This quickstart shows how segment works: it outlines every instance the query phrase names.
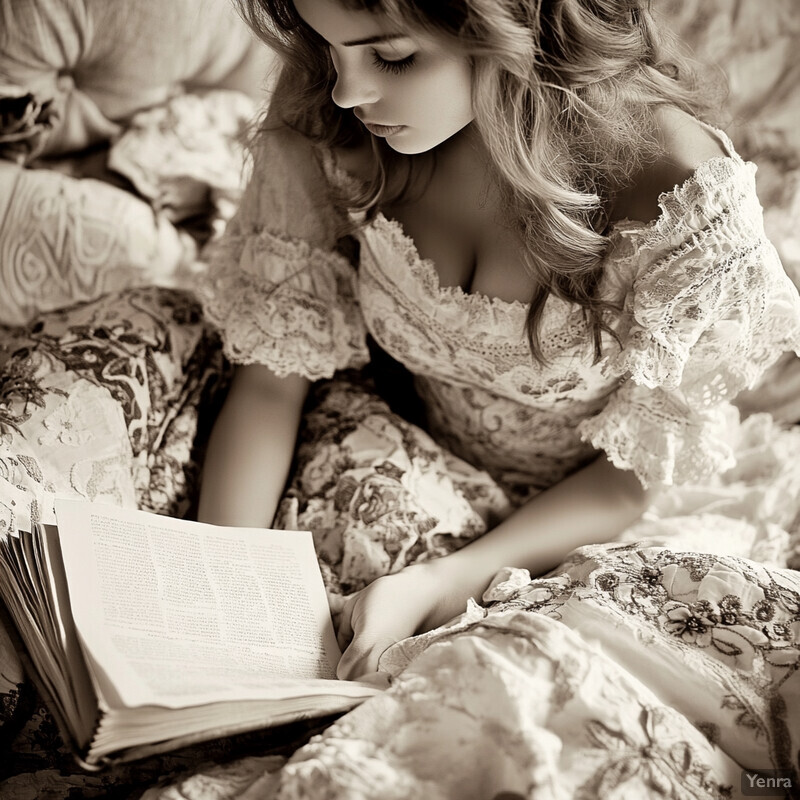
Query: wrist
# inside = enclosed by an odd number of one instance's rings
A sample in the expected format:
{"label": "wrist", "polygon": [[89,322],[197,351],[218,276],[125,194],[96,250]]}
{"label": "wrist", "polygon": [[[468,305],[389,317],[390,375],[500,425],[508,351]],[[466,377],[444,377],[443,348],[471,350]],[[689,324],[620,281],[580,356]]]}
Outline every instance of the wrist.
{"label": "wrist", "polygon": [[463,551],[458,551],[454,553],[414,565],[408,569],[418,569],[424,580],[430,585],[435,586],[443,602],[452,613],[451,617],[461,613],[465,610],[468,599],[473,598],[479,602],[494,573],[489,574]]}

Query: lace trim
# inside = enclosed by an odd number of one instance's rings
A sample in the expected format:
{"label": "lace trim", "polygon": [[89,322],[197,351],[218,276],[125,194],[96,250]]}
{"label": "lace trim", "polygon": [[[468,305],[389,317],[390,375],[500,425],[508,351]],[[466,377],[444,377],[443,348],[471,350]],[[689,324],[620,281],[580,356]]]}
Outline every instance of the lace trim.
{"label": "lace trim", "polygon": [[[730,398],[752,381],[785,350],[800,347],[798,299],[773,250],[764,237],[754,180],[755,166],[738,158],[724,133],[717,132],[732,154],[708,159],[682,184],[660,196],[661,215],[650,224],[623,221],[611,232],[605,290],[626,298],[625,305],[633,324],[627,334],[622,352],[611,354],[602,366],[605,380],[629,376],[645,387],[680,388],[700,409]],[[361,287],[369,302],[365,309],[373,333],[394,355],[424,373],[443,348],[459,355],[459,373],[471,357],[474,362],[470,373],[500,376],[537,386],[553,381],[553,369],[532,373],[526,348],[508,344],[520,341],[528,305],[464,291],[460,286],[442,287],[433,260],[423,258],[399,222],[380,213],[363,231]],[[545,315],[542,338],[546,349],[551,339],[556,356],[578,346],[583,329],[573,324],[567,307],[550,302]],[[322,151],[325,169],[338,182],[354,180],[335,163],[333,155]],[[403,325],[391,324],[399,308],[404,312]]]}
{"label": "lace trim", "polygon": [[[705,403],[730,398],[752,384],[765,369],[787,350],[800,350],[800,301],[795,288],[784,272],[771,246],[764,242],[746,252],[739,251],[728,258],[715,263],[703,257],[688,266],[682,264],[683,276],[675,269],[649,275],[633,296],[633,313],[637,323],[631,330],[623,351],[608,361],[604,368],[607,375],[629,374],[635,382],[650,387],[680,388],[690,396]],[[669,279],[679,284],[681,277],[688,279],[684,288],[668,284]]]}
{"label": "lace trim", "polygon": [[598,415],[583,421],[577,426],[581,439],[604,451],[612,463],[620,469],[632,470],[645,488],[655,484],[669,485],[696,482],[731,468],[735,464],[732,433],[738,425],[738,411],[726,403],[713,409],[696,413],[684,406],[673,397],[660,390],[644,390],[634,384],[625,384]]}
{"label": "lace trim", "polygon": [[421,257],[415,243],[405,232],[401,223],[395,219],[389,219],[382,213],[378,213],[372,224],[374,230],[387,236],[394,250],[402,254],[406,263],[416,278],[425,288],[428,294],[459,304],[467,304],[473,308],[478,307],[488,309],[493,315],[499,310],[506,314],[510,312],[516,315],[526,315],[529,304],[517,300],[509,301],[475,292],[467,292],[460,286],[441,286],[440,277],[432,260]]}
{"label": "lace trim", "polygon": [[735,152],[731,143],[729,149],[731,154],[726,156],[715,156],[699,164],[693,173],[681,184],[676,184],[673,189],[660,193],[658,200],[660,214],[648,222],[626,219],[615,222],[613,230],[621,235],[640,238],[639,247],[651,249],[669,241],[671,233],[687,228],[687,223],[699,211],[705,211],[705,206],[698,207],[698,200],[706,202],[711,198],[741,186],[746,183],[754,185],[757,167],[754,163],[743,161]]}
{"label": "lace trim", "polygon": [[208,276],[201,280],[198,292],[208,319],[221,330],[225,355],[236,364],[264,364],[281,377],[298,373],[312,381],[331,377],[337,369],[363,366],[369,359],[366,343],[366,331],[356,298],[354,270],[347,260],[338,254],[310,247],[306,242],[282,239],[266,232],[255,235],[228,238],[208,252],[213,264]]}
{"label": "lace trim", "polygon": [[[732,155],[714,157],[700,164],[686,182],[659,196],[660,216],[648,224],[625,220],[617,223],[609,238],[641,239],[633,247],[632,258],[651,241],[663,245],[668,240],[665,229],[672,228],[674,234],[684,230],[688,232],[697,228],[691,224],[690,213],[696,213],[700,199],[707,204],[710,198],[725,192],[725,186],[741,195],[741,182],[733,179],[748,177],[752,180],[756,165],[746,163],[736,154],[730,141],[724,132],[714,130]],[[434,261],[421,257],[415,242],[405,232],[401,223],[380,212],[366,228],[367,238],[370,233],[383,240],[393,253],[402,258],[413,280],[429,299],[462,311],[466,307],[472,321],[479,326],[485,321],[499,327],[498,336],[518,335],[523,330],[529,304],[465,291],[461,286],[442,286]],[[341,186],[352,186],[357,180],[338,164],[334,153],[323,149],[320,153],[323,169],[331,182]],[[390,280],[406,289],[401,276],[392,275]],[[383,271],[382,264],[376,263],[377,268]]]}
{"label": "lace trim", "polygon": [[[755,195],[754,166],[735,156],[717,157],[703,163],[684,184],[661,196],[662,215],[647,225],[624,220],[614,232],[630,242],[638,258],[651,263],[639,273],[625,307],[634,321],[623,350],[605,364],[606,375],[627,375],[646,387],[680,388],[705,405],[729,398],[755,381],[761,372],[785,350],[800,348],[800,301],[775,252],[764,236],[761,208]],[[706,360],[707,371],[692,369],[690,363]]]}

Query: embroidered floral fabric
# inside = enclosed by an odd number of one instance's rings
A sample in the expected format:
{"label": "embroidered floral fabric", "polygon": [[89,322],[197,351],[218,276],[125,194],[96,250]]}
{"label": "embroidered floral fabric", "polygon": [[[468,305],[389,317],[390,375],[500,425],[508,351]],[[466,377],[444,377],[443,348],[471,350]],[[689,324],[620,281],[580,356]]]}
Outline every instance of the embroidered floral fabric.
{"label": "embroidered floral fabric", "polygon": [[510,570],[487,593],[488,611],[474,606],[459,623],[387,651],[381,665],[396,675],[392,688],[339,721],[295,755],[283,769],[274,796],[283,800],[321,796],[332,798],[482,797],[569,798],[633,797],[652,798],[727,798],[739,796],[742,769],[785,769],[796,776],[800,725],[797,688],[792,678],[799,653],[800,574],[789,570],[769,570],[747,561],[631,545],[580,548],[550,577],[529,582],[529,576]]}
{"label": "embroidered floral fabric", "polygon": [[411,797],[577,799],[620,797],[709,800],[739,797],[743,770],[781,769],[797,784],[800,736],[799,695],[794,677],[800,630],[800,572],[768,568],[736,557],[685,553],[640,544],[586,547],[575,551],[553,575],[531,581],[523,570],[505,570],[484,595],[485,609],[473,604],[461,619],[444,628],[396,645],[383,656],[380,665],[394,676],[391,688],[343,717],[301,749],[285,764],[239,762],[147,792],[142,800],[186,800],[271,798],[275,800],[375,798],[401,800]]}
{"label": "embroidered floral fabric", "polygon": [[800,350],[800,300],[764,233],[754,182],[754,166],[740,160],[727,139],[730,156],[707,160],[686,183],[661,197],[662,214],[649,226],[623,221],[612,231],[601,292],[625,311],[615,323],[622,347],[608,337],[602,362],[594,365],[581,312],[552,297],[546,306],[542,335],[546,367],[532,362],[524,333],[525,305],[464,293],[460,288],[440,287],[434,265],[423,259],[397,223],[381,215],[358,231],[359,257],[348,262],[337,249],[336,230],[343,228],[329,197],[330,190],[348,180],[328,153],[321,155],[282,132],[268,139],[261,156],[280,166],[252,185],[229,241],[210,254],[211,277],[203,292],[208,316],[221,328],[228,355],[236,361],[265,363],[281,374],[297,372],[313,379],[365,362],[365,332],[415,375],[433,437],[470,463],[482,466],[510,490],[548,488],[602,449],[617,466],[634,470],[644,484],[697,481],[733,465],[730,439],[734,435],[738,417],[728,402],[787,350]]}
{"label": "embroidered floral fabric", "polygon": [[[553,754],[553,736],[563,738],[565,754],[592,752],[580,777],[588,787],[621,785],[644,778],[659,787],[650,796],[674,797],[672,779],[691,752],[692,786],[724,790],[745,758],[703,744],[709,717],[687,724],[674,697],[656,703],[628,662],[648,657],[634,625],[631,642],[600,663],[596,645],[579,641],[584,634],[614,643],[638,619],[648,591],[640,576],[641,546],[595,551],[601,577],[587,584],[585,561],[575,557],[563,567],[567,575],[533,582],[517,571],[487,596],[497,612],[541,607],[554,621],[545,623],[526,613],[481,622],[484,612],[471,608],[458,629],[407,642],[387,654],[385,666],[400,676],[390,692],[300,750],[285,772],[276,772],[292,750],[283,731],[249,743],[249,757],[227,763],[242,752],[234,743],[216,742],[100,775],[84,775],[74,768],[51,719],[23,679],[12,649],[2,640],[2,731],[12,755],[2,761],[0,791],[21,799],[123,791],[133,796],[181,771],[186,775],[149,795],[186,798],[237,797],[252,788],[259,796],[313,796],[326,781],[333,796],[391,797],[390,789],[461,791],[466,798],[540,779],[542,754]],[[47,315],[28,328],[3,331],[0,470],[0,521],[8,527],[18,514],[38,515],[55,490],[170,513],[183,513],[195,491],[199,450],[226,377],[214,336],[203,323],[196,304],[180,293],[156,289],[132,291]],[[325,582],[331,594],[353,591],[375,577],[462,546],[509,512],[511,501],[488,474],[453,455],[418,428],[391,412],[362,372],[352,371],[316,386],[301,432],[295,470],[278,518],[279,525],[314,529]],[[648,605],[644,620],[674,658],[674,686],[697,685],[704,698],[723,694],[719,708],[753,712],[753,693],[729,690],[729,680],[714,663],[705,633],[734,608],[728,594],[745,599],[735,636],[757,641],[763,660],[788,659],[800,635],[798,615],[785,571],[713,556],[697,557],[711,576],[695,599],[690,584],[672,579],[687,557],[674,553],[682,548],[738,554],[783,567],[799,553],[792,525],[800,492],[800,475],[784,467],[800,447],[800,431],[782,432],[763,416],[749,419],[732,442],[738,466],[712,483],[670,495],[625,536],[670,546],[656,558],[658,610]],[[767,674],[759,685],[761,704],[785,703],[789,720],[799,699]],[[557,713],[524,722],[513,708],[550,708],[570,710],[569,730],[557,728]],[[606,602],[615,579],[614,603],[626,603],[627,618],[614,613],[601,623],[587,611]],[[779,742],[784,721],[759,718],[755,731]],[[513,780],[493,766],[500,750],[517,766]],[[775,767],[787,763],[782,748],[763,749],[757,751]],[[600,687],[589,699],[564,694],[569,686]],[[551,601],[557,588],[564,606],[582,601],[572,618]],[[448,735],[455,728],[465,730],[464,749],[453,747]],[[440,636],[454,646],[421,653]],[[774,621],[766,641],[751,627]],[[404,749],[407,741],[427,742],[426,748]],[[777,592],[786,606],[767,608]],[[779,586],[768,597],[761,584]],[[392,722],[390,737],[380,719]]]}

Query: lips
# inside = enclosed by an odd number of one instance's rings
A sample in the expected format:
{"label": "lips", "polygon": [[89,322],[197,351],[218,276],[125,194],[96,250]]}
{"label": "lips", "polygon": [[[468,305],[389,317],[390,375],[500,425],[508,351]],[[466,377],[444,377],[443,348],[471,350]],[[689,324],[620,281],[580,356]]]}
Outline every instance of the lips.
{"label": "lips", "polygon": [[369,132],[376,136],[385,137],[392,135],[402,130],[405,126],[401,125],[391,125],[393,126],[364,122],[362,121]]}

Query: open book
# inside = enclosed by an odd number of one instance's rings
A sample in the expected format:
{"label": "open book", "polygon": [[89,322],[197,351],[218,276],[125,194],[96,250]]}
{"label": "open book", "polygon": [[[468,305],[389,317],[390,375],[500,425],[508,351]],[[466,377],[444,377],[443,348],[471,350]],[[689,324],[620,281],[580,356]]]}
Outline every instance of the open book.
{"label": "open book", "polygon": [[29,656],[36,681],[84,767],[97,768],[114,761],[127,761],[208,739],[347,710],[379,690],[368,684],[335,680],[335,670],[340,654],[310,533],[221,527],[71,499],[55,500],[57,526],[35,523],[0,537],[0,592]]}

